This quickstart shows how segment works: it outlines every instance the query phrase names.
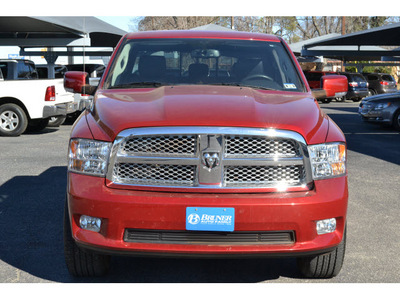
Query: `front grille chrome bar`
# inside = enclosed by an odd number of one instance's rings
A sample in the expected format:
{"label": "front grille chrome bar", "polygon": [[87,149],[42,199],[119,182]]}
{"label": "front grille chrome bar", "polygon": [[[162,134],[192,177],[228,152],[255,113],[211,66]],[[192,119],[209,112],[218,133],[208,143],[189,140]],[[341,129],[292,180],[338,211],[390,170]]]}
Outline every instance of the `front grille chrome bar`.
{"label": "front grille chrome bar", "polygon": [[301,190],[307,190],[312,182],[311,171],[306,142],[300,134],[292,131],[257,128],[227,127],[149,127],[124,130],[119,134],[114,142],[111,153],[106,177],[113,187],[128,186],[132,188],[137,187],[165,188],[215,189],[227,190],[232,189],[243,189],[250,192],[255,189],[277,190],[282,191],[282,187],[297,187]]}

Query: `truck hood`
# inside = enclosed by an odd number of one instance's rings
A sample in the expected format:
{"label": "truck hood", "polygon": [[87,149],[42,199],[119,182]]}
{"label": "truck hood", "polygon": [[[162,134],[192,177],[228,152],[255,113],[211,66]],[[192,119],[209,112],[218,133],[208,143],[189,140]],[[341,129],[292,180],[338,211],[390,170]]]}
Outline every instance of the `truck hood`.
{"label": "truck hood", "polygon": [[[307,93],[301,93],[257,90],[245,87],[211,86],[190,85],[188,86],[169,86],[147,89],[113,90],[99,90],[96,95],[94,108],[92,113],[87,115],[88,122],[95,139],[106,139],[112,141],[124,129],[140,127],[175,126],[228,126],[281,129],[294,131],[300,133],[308,143],[324,143],[327,134],[329,121],[327,116],[320,110],[316,101]],[[94,126],[101,127],[96,129],[91,128]]]}

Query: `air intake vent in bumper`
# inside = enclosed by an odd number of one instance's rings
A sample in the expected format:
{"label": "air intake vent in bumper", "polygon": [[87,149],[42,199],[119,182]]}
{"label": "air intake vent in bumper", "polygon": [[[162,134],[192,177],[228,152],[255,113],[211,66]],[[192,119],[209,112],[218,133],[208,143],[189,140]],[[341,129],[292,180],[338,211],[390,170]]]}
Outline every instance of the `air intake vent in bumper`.
{"label": "air intake vent in bumper", "polygon": [[295,242],[295,236],[294,231],[274,231],[252,232],[231,232],[231,233],[191,231],[163,231],[151,230],[125,229],[124,240],[126,242],[139,243],[157,243],[180,244],[193,244],[216,245],[262,245],[285,244],[291,244]]}

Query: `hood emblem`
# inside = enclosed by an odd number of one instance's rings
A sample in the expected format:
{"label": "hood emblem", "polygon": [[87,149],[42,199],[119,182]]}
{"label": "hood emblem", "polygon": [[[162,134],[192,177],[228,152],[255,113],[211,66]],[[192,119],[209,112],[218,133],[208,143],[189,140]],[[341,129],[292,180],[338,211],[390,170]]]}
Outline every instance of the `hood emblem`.
{"label": "hood emblem", "polygon": [[209,172],[214,168],[220,165],[219,153],[213,152],[204,152],[202,155],[202,163],[206,170],[207,169]]}

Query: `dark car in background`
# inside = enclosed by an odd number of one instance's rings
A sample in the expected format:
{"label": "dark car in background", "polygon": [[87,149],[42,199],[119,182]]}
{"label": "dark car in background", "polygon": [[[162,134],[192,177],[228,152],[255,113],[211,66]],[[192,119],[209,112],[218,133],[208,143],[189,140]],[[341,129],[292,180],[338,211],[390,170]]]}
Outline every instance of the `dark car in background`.
{"label": "dark car in background", "polygon": [[368,87],[369,85],[366,79],[362,74],[358,73],[341,72],[338,74],[346,76],[348,80],[348,91],[346,95],[340,100],[345,101],[346,99],[355,101],[356,102],[369,95],[368,91]]}
{"label": "dark car in background", "polygon": [[363,73],[364,76],[367,80],[369,84],[369,96],[380,94],[389,93],[396,93],[397,91],[397,84],[394,78],[390,74],[382,73]]}
{"label": "dark car in background", "polygon": [[375,96],[368,97],[362,100],[359,106],[359,113],[361,117],[364,121],[372,122],[392,126],[396,129],[400,131],[400,92],[396,92],[398,93],[375,95]]}

